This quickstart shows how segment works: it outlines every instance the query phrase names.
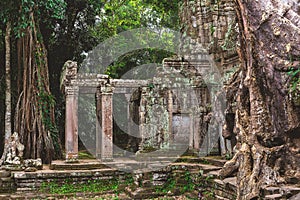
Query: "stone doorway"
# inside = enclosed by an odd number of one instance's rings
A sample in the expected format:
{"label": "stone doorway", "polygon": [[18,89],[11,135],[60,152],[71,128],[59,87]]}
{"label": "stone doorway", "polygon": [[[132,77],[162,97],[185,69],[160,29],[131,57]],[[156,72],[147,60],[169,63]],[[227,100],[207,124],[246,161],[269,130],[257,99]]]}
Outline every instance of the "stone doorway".
{"label": "stone doorway", "polygon": [[173,114],[172,121],[172,137],[175,143],[182,144],[186,144],[188,141],[189,137],[188,137],[191,130],[191,116],[190,118],[189,114],[186,114],[176,113],[178,114]]}

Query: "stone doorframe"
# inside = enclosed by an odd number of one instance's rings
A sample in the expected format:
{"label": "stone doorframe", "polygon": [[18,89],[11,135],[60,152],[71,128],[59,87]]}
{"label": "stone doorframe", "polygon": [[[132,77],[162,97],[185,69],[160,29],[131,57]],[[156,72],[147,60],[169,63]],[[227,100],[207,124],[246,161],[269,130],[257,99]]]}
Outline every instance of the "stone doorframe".
{"label": "stone doorframe", "polygon": [[[113,159],[113,93],[120,93],[125,94],[127,101],[129,101],[128,94],[131,94],[132,90],[141,87],[149,85],[147,80],[138,80],[110,79],[108,75],[88,73],[82,74],[77,73],[77,63],[72,61],[67,61],[64,66],[61,81],[61,89],[65,96],[66,103],[65,120],[65,145],[66,161],[76,161],[78,158],[78,99],[79,93],[91,94],[95,94],[96,100],[96,114],[97,118],[96,127],[96,157],[102,161],[112,161]],[[128,113],[129,109],[127,109]]]}

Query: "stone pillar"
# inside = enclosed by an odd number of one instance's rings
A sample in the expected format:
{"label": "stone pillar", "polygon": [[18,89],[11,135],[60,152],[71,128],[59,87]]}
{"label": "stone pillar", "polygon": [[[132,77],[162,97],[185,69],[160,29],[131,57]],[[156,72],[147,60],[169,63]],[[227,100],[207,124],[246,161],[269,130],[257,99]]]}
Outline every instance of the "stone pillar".
{"label": "stone pillar", "polygon": [[112,161],[113,159],[113,103],[112,101],[113,89],[110,85],[106,85],[101,87],[100,99],[101,113],[101,141],[101,160],[104,161]]}
{"label": "stone pillar", "polygon": [[77,63],[72,61],[67,61],[64,65],[62,75],[61,85],[61,89],[64,93],[66,102],[65,121],[65,145],[66,161],[70,162],[77,161],[78,157],[78,116],[77,112],[78,108],[78,96],[79,88],[76,84],[77,74]]}
{"label": "stone pillar", "polygon": [[145,137],[145,131],[146,111],[146,97],[145,97],[147,92],[147,88],[142,88],[141,98],[140,102],[139,113],[139,132],[141,137],[141,141],[139,147],[139,151],[142,151],[144,147]]}
{"label": "stone pillar", "polygon": [[190,114],[189,112],[190,123],[189,126],[190,124],[189,129],[189,150],[193,150],[194,142],[194,126],[193,128],[194,124],[194,117],[192,112],[192,110]]}
{"label": "stone pillar", "polygon": [[125,94],[125,96],[127,103],[127,134],[130,135],[131,135],[132,118],[130,115],[130,104],[131,94]]}
{"label": "stone pillar", "polygon": [[97,159],[101,159],[101,145],[102,141],[101,139],[102,135],[101,132],[102,120],[102,116],[101,111],[102,113],[101,106],[101,88],[97,88],[96,94],[95,99],[96,97],[96,157]]}
{"label": "stone pillar", "polygon": [[65,125],[65,145],[66,157],[66,161],[76,161],[78,158],[78,112],[77,114],[78,106],[78,94],[79,88],[76,86],[66,86],[65,88],[66,102],[66,113],[65,120],[66,118]]}
{"label": "stone pillar", "polygon": [[222,134],[222,126],[220,125],[219,124],[218,129],[220,141],[220,146],[221,154],[222,156],[226,155],[227,151],[226,146],[225,142],[226,144],[226,142]]}
{"label": "stone pillar", "polygon": [[197,111],[194,115],[194,121],[193,126],[194,124],[194,131],[193,129],[194,134],[193,136],[194,144],[193,148],[197,151],[199,151],[200,147],[200,113],[198,112]]}
{"label": "stone pillar", "polygon": [[170,89],[168,92],[168,100],[167,105],[169,117],[169,122],[168,126],[169,128],[169,132],[168,130],[169,138],[168,136],[169,140],[168,143],[173,142],[174,140],[174,136],[172,132],[173,126],[172,127],[173,117],[173,99],[172,92]]}

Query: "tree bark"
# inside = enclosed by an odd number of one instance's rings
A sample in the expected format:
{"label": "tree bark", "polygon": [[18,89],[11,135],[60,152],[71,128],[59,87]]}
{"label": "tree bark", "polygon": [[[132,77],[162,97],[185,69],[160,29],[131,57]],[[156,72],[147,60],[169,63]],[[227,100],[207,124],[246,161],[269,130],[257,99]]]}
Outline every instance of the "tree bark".
{"label": "tree bark", "polygon": [[8,22],[6,27],[5,40],[5,70],[6,78],[5,101],[6,110],[5,113],[5,137],[4,148],[2,156],[0,160],[0,165],[2,165],[2,164],[5,160],[7,152],[7,148],[9,140],[11,136],[12,129],[11,122],[11,80],[10,71],[11,67],[10,64],[11,50],[10,45],[11,31],[11,27],[10,22]]}
{"label": "tree bark", "polygon": [[266,186],[283,184],[288,183],[299,183],[300,179],[300,150],[299,146],[300,138],[300,110],[299,106],[295,105],[289,93],[289,78],[286,71],[291,67],[296,66],[300,55],[300,6],[298,0],[274,0],[256,1],[236,0],[237,14],[240,32],[240,47],[238,51],[241,60],[242,76],[239,89],[238,88],[236,119],[236,130],[239,149],[233,160],[226,164],[221,172],[221,176],[228,176],[237,167],[238,199],[258,199],[262,188]]}
{"label": "tree bark", "polygon": [[34,16],[35,12],[33,10],[30,14],[29,18],[31,26],[28,26],[24,31],[24,36],[20,38],[22,51],[19,51],[22,60],[23,76],[23,86],[16,109],[15,120],[15,130],[20,134],[21,140],[25,147],[24,154],[24,158],[41,158],[44,163],[50,163],[52,159],[61,157],[61,147],[59,139],[56,132],[57,131],[55,123],[54,112],[54,106],[55,102],[53,97],[50,92],[49,81],[48,67],[47,52],[42,39],[38,22],[36,22]]}

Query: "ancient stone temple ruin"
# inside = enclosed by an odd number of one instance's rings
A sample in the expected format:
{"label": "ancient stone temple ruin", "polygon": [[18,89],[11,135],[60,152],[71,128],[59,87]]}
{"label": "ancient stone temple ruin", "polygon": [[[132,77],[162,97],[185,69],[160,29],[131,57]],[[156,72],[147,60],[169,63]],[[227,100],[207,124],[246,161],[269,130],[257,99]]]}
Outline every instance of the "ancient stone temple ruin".
{"label": "ancient stone temple ruin", "polygon": [[[156,75],[151,79],[146,80],[112,79],[102,74],[95,74],[77,73],[77,64],[69,60],[65,65],[62,87],[66,97],[66,125],[65,136],[66,160],[76,159],[78,155],[78,95],[83,94],[95,94],[96,116],[96,124],[94,152],[97,158],[108,161],[113,159],[114,151],[114,144],[123,142],[114,140],[114,100],[117,94],[123,95],[127,108],[124,116],[127,120],[126,133],[134,138],[133,146],[134,153],[140,153],[162,149],[175,149],[186,148],[199,154],[208,155],[214,148],[222,154],[231,153],[232,149],[230,141],[223,138],[222,133],[224,118],[234,117],[234,105],[216,105],[215,93],[222,85],[218,84],[231,75],[239,65],[238,55],[235,48],[237,35],[236,19],[233,2],[224,0],[220,2],[207,1],[184,1],[184,8],[181,12],[182,30],[182,40],[189,40],[187,48],[182,45],[179,57],[165,59],[162,67],[156,69]],[[234,140],[233,126],[224,128],[229,132],[227,139]],[[212,108],[218,109],[222,111],[226,108],[226,116],[215,114]],[[211,60],[207,59],[207,53],[211,56]],[[216,69],[212,70],[212,61]],[[217,70],[220,76],[215,76]],[[226,98],[219,95],[219,99]]]}
{"label": "ancient stone temple ruin", "polygon": [[[187,150],[192,150],[197,153],[201,153],[207,155],[216,142],[213,138],[216,135],[207,135],[211,108],[210,93],[208,86],[201,77],[202,70],[209,70],[211,66],[210,60],[201,60],[201,62],[187,62],[177,59],[165,59],[163,67],[157,69],[157,75],[151,79],[147,80],[111,79],[107,75],[99,74],[83,74],[77,73],[77,64],[70,61],[66,62],[64,76],[62,83],[66,98],[66,122],[65,137],[66,159],[69,160],[77,159],[78,153],[78,97],[82,94],[95,94],[96,116],[97,116],[96,127],[95,155],[103,161],[109,161],[113,159],[113,144],[119,141],[113,141],[114,130],[113,129],[113,99],[115,94],[123,94],[127,102],[123,103],[127,105],[127,114],[123,116],[127,117],[127,134],[132,135],[138,139],[136,154],[140,153],[165,149],[171,149],[175,152],[174,156],[179,156]],[[210,83],[211,88],[214,83]]]}

